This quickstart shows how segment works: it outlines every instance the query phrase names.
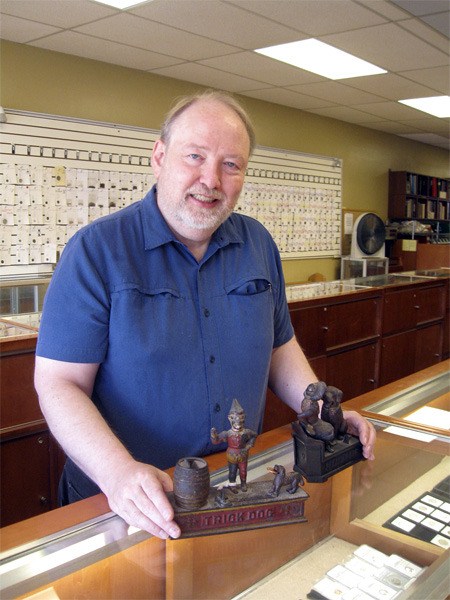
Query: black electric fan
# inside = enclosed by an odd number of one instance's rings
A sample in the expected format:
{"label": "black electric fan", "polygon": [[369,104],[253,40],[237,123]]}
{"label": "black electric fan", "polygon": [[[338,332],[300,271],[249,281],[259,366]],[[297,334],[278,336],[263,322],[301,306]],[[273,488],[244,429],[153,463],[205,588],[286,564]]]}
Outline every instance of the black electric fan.
{"label": "black electric fan", "polygon": [[369,256],[374,257],[385,257],[385,237],[386,239],[385,225],[380,217],[373,213],[364,213],[357,218],[353,227],[351,249],[351,258],[361,258]]}

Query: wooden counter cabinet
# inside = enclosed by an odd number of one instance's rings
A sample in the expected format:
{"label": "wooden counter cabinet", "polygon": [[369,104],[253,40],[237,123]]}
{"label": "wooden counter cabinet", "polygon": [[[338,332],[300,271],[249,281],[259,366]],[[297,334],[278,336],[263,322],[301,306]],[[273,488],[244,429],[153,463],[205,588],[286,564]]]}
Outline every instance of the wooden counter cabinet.
{"label": "wooden counter cabinet", "polygon": [[57,506],[57,485],[63,461],[63,454],[53,437],[49,432],[47,424],[39,408],[39,404],[33,383],[35,352],[37,333],[20,327],[22,335],[0,339],[1,399],[0,426],[0,448],[1,470],[0,487],[1,509],[1,527],[49,511]]}
{"label": "wooden counter cabinet", "polygon": [[297,338],[313,368],[318,364],[317,376],[343,390],[345,401],[377,387],[379,359],[379,342],[381,335],[381,316],[382,290],[369,290],[316,300],[298,302],[290,304],[290,314]]}
{"label": "wooden counter cabinet", "polygon": [[384,290],[383,306],[380,385],[383,385],[439,362],[442,358],[446,293],[447,282],[439,281],[432,281],[428,283],[419,283],[413,286],[394,286]]}

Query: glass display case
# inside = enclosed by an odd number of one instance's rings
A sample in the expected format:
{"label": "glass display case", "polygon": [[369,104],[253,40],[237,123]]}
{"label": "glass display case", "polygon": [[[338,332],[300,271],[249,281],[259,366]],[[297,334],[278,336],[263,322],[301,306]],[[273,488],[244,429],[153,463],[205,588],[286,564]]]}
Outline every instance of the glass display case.
{"label": "glass display case", "polygon": [[[15,318],[0,318],[0,341],[27,337],[28,336],[36,336],[40,318],[40,313],[34,314],[32,315],[26,315],[27,318],[22,321],[18,316]],[[23,314],[19,316],[23,318]]]}
{"label": "glass display case", "polygon": [[50,276],[33,279],[16,279],[10,278],[0,280],[0,315],[19,315],[23,313],[36,313],[41,311],[45,294],[50,281]]}
{"label": "glass display case", "polygon": [[286,286],[286,293],[288,302],[300,301],[317,298],[328,297],[355,292],[369,288],[363,283],[357,284],[351,281],[346,281],[336,280],[336,281],[291,285]]}
{"label": "glass display case", "polygon": [[385,274],[388,274],[389,268],[389,259],[384,257],[365,257],[357,258],[349,256],[341,257],[341,280],[349,279],[357,277],[362,277]]}
{"label": "glass display case", "polygon": [[[426,441],[411,435],[401,435],[389,430],[390,422],[377,420],[376,460],[358,463],[320,484],[305,483],[304,489],[310,497],[305,501],[305,522],[260,529],[174,540],[165,542],[126,525],[120,518],[109,512],[103,496],[97,496],[2,530],[2,552],[0,556],[1,598],[25,598],[40,591],[42,598],[62,599],[67,598],[174,598],[246,598],[254,600],[282,597],[286,600],[304,598],[315,584],[336,566],[348,561],[355,551],[367,546],[390,557],[400,557],[418,566],[417,575],[405,591],[392,593],[391,598],[446,598],[449,588],[449,551],[444,540],[450,539],[448,523],[442,523],[439,531],[431,529],[427,539],[421,539],[408,531],[389,526],[394,518],[407,519],[420,508],[411,509],[411,504],[425,504],[450,473],[449,436],[438,434]],[[264,480],[271,476],[266,468],[280,463],[290,470],[294,464],[290,426],[286,426],[259,436],[249,463],[249,481]],[[428,404],[449,393],[441,386],[442,365],[436,372],[429,368],[422,377],[415,376],[423,403]],[[208,457],[213,485],[226,481],[225,456],[220,454]],[[392,399],[391,387],[386,397],[380,388],[364,396],[374,415],[379,402],[401,404],[405,398]],[[439,514],[423,516],[432,522],[450,515],[450,502],[442,500]],[[408,395],[414,392],[411,378],[403,391]]]}

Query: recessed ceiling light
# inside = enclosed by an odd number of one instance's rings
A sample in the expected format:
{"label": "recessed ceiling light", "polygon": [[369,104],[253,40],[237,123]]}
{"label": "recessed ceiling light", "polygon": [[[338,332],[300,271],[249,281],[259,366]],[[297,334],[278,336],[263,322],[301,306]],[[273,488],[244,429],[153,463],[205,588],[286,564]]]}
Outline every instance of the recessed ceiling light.
{"label": "recessed ceiling light", "polygon": [[450,96],[435,96],[433,97],[417,98],[401,100],[399,102],[419,110],[440,118],[450,117]]}
{"label": "recessed ceiling light", "polygon": [[386,71],[374,65],[313,38],[254,50],[256,52],[305,70],[313,72],[333,80],[386,73]]}
{"label": "recessed ceiling light", "polygon": [[144,3],[150,0],[94,0],[97,2],[111,6],[120,9],[124,9]]}

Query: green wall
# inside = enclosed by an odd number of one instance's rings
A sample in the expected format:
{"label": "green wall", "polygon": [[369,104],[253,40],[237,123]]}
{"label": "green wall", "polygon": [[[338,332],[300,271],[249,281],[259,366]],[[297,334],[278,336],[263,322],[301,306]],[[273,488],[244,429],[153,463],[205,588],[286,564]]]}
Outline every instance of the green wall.
{"label": "green wall", "polygon": [[[25,110],[158,129],[168,108],[176,97],[198,90],[200,86],[135,70],[10,42],[2,41],[0,45],[0,103],[5,108]],[[441,149],[362,127],[298,110],[245,97],[241,97],[252,118],[256,129],[258,145],[273,147],[320,155],[335,156],[343,160],[343,207],[356,210],[374,211],[384,219],[387,215],[388,170],[407,170],[442,177],[450,177],[449,153]],[[329,280],[339,278],[339,261],[334,259],[283,261],[287,282],[306,280],[311,273],[320,272]]]}

